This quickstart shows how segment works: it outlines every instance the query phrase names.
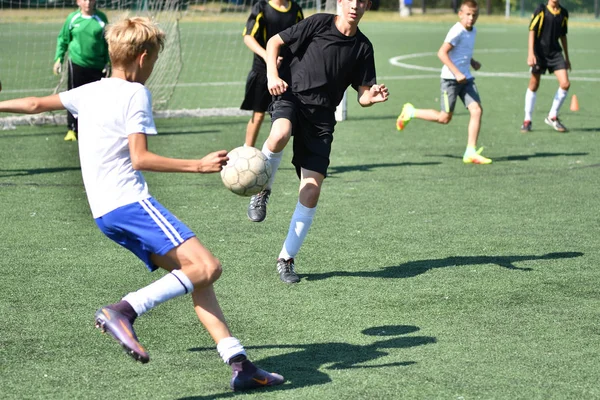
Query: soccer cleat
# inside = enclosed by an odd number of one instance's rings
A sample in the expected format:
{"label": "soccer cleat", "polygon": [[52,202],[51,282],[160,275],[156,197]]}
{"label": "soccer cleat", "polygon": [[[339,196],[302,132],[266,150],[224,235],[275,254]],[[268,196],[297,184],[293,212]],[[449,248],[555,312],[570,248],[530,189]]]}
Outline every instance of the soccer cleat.
{"label": "soccer cleat", "polygon": [[558,117],[552,117],[554,118],[546,117],[545,119],[545,123],[550,126],[554,128],[556,131],[561,132],[567,132],[567,128],[561,123]]}
{"label": "soccer cleat", "polygon": [[483,147],[482,147],[475,152],[468,155],[464,155],[463,158],[463,163],[468,164],[491,164],[492,160],[483,156],[480,155],[483,150]]}
{"label": "soccer cleat", "polygon": [[68,130],[68,131],[64,138],[65,141],[77,141],[77,136],[76,132],[72,130]]}
{"label": "soccer cleat", "polygon": [[405,104],[404,104],[401,112],[396,122],[396,126],[398,130],[398,131],[402,131],[408,124],[412,118],[412,115],[414,115],[415,108],[414,107],[411,103],[407,103]]}
{"label": "soccer cleat", "polygon": [[527,120],[525,121],[524,121],[520,129],[520,130],[522,133],[526,133],[531,132],[532,128],[532,122]]}
{"label": "soccer cleat", "polygon": [[277,261],[277,270],[280,276],[281,281],[285,283],[298,283],[300,280],[299,276],[296,274],[295,269],[294,259],[292,258],[286,260],[280,257]]}
{"label": "soccer cleat", "polygon": [[232,363],[233,375],[229,385],[233,391],[238,391],[249,390],[268,386],[281,385],[284,381],[284,377],[278,374],[267,372],[257,367],[251,362],[248,359],[238,363]]}
{"label": "soccer cleat", "polygon": [[247,213],[249,219],[254,222],[262,222],[266,217],[266,208],[270,197],[271,191],[270,189],[266,189],[251,197],[250,202]]}
{"label": "soccer cleat", "polygon": [[98,310],[95,315],[95,326],[103,332],[108,332],[118,341],[125,350],[125,352],[136,360],[146,364],[149,360],[149,355],[139,342],[131,324],[127,318],[117,311],[105,307]]}

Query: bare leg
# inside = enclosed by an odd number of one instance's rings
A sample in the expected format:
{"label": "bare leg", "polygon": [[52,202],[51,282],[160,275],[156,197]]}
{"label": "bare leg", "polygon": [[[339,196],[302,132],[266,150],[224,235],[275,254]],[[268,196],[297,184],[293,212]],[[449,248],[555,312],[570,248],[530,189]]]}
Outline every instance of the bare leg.
{"label": "bare leg", "polygon": [[266,113],[260,112],[253,112],[253,114],[247,125],[246,132],[245,141],[245,145],[248,146],[254,147],[262,125]]}
{"label": "bare leg", "polygon": [[415,113],[414,117],[425,120],[442,124],[447,124],[451,121],[452,117],[452,112],[448,113],[440,111],[433,109],[415,109]]}
{"label": "bare leg", "polygon": [[220,262],[194,237],[188,240],[178,247],[172,250],[163,256],[153,255],[151,260],[158,266],[169,271],[179,268],[190,280],[194,286],[192,296],[196,313],[198,317],[217,344],[221,339],[231,336],[230,332],[217,299],[212,285],[220,276],[222,271]]}
{"label": "bare leg", "polygon": [[468,126],[468,138],[467,147],[476,147],[481,124],[481,120],[483,111],[480,104],[474,102],[469,105],[468,109],[470,113],[470,120]]}

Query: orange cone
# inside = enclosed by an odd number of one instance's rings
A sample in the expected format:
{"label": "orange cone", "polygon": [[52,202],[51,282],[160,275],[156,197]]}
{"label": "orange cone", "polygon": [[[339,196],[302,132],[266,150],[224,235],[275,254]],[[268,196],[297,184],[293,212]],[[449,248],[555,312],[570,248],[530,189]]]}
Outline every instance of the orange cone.
{"label": "orange cone", "polygon": [[570,107],[570,110],[574,112],[579,111],[579,106],[578,99],[576,95],[572,95]]}

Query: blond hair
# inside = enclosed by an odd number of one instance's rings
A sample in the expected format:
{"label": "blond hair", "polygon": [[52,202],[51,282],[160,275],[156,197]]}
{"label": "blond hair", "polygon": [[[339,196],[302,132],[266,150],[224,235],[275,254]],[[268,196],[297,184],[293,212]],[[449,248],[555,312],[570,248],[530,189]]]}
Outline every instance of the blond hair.
{"label": "blond hair", "polygon": [[135,61],[137,57],[145,52],[151,53],[158,52],[163,49],[165,40],[165,33],[159,28],[157,24],[148,18],[144,17],[134,17],[130,18],[126,18],[108,26],[105,36],[109,49],[109,55],[113,66],[125,66]]}

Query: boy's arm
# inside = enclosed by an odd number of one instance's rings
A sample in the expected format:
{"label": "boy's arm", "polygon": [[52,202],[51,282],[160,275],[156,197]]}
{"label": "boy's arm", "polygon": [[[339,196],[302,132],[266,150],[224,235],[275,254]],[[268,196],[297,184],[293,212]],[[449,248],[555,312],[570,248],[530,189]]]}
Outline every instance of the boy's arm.
{"label": "boy's arm", "polygon": [[70,40],[69,23],[69,17],[61,29],[61,30],[57,38],[57,43],[54,61],[53,71],[55,75],[60,74],[60,70],[63,62],[66,51],[67,51]]}
{"label": "boy's arm", "polygon": [[358,89],[358,99],[359,104],[363,107],[368,107],[376,103],[388,101],[389,93],[387,88],[384,84],[376,85],[370,86],[360,86]]}
{"label": "boy's arm", "polygon": [[466,77],[461,73],[451,60],[449,54],[453,47],[449,42],[444,42],[440,48],[437,55],[440,60],[441,60],[443,64],[447,66],[455,77],[458,83],[462,83],[466,81]]}
{"label": "boy's arm", "polygon": [[54,94],[46,97],[31,97],[8,100],[0,102],[0,112],[6,112],[24,114],[35,114],[43,112],[61,110],[66,109],[62,103],[58,94]]}
{"label": "boy's arm", "polygon": [[279,76],[277,65],[278,57],[281,47],[285,44],[278,33],[269,39],[267,43],[266,53],[267,77],[267,81],[268,89],[271,95],[275,96],[283,94],[288,89],[288,84],[283,80]]}
{"label": "boy's arm", "polygon": [[535,36],[536,32],[534,30],[530,30],[529,32],[528,41],[528,56],[527,61],[528,65],[532,67],[536,65],[537,62],[536,57],[534,51]]}
{"label": "boy's arm", "polygon": [[251,51],[255,53],[266,61],[266,51],[258,42],[253,36],[249,35],[244,35],[243,39],[244,43]]}
{"label": "boy's arm", "polygon": [[566,64],[568,69],[571,70],[571,65],[569,57],[568,48],[567,37],[568,36],[564,35],[560,37],[562,47],[564,52]]}
{"label": "boy's arm", "polygon": [[229,159],[226,150],[222,150],[211,153],[198,160],[177,159],[160,156],[149,151],[147,147],[147,138],[145,134],[141,133],[136,133],[128,135],[128,142],[132,163],[132,167],[136,170],[141,170],[159,172],[185,172],[208,173],[219,172]]}

